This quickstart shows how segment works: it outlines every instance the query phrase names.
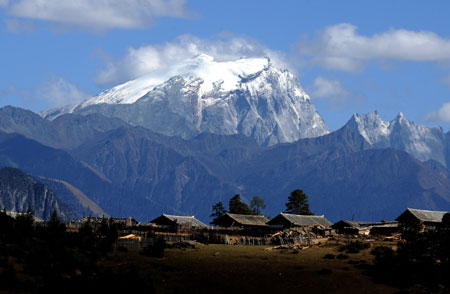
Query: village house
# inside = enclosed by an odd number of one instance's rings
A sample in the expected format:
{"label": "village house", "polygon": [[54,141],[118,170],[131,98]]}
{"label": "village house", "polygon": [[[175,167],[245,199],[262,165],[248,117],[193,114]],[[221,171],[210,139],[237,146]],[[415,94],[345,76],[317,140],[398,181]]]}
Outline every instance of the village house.
{"label": "village house", "polygon": [[179,216],[163,214],[162,215],[150,221],[150,223],[158,225],[162,226],[160,227],[172,228],[174,229],[182,227],[201,228],[207,228],[208,226],[195,218],[194,216]]}
{"label": "village house", "polygon": [[222,227],[226,227],[230,228],[233,227],[247,229],[259,229],[268,227],[267,222],[270,220],[266,217],[261,215],[248,215],[236,214],[226,213],[226,214],[214,221],[215,226]]}
{"label": "village house", "polygon": [[372,226],[370,231],[370,235],[381,235],[388,236],[393,235],[399,232],[399,223],[397,222],[381,222],[381,224],[379,224]]}
{"label": "village house", "polygon": [[308,215],[300,215],[284,213],[281,213],[275,217],[268,222],[269,227],[272,229],[276,229],[280,230],[293,228],[295,227],[310,228],[315,227],[324,229],[329,227],[333,224],[325,218],[324,215],[320,216]]}
{"label": "village house", "polygon": [[361,235],[390,235],[398,231],[398,223],[390,221],[372,222],[352,221],[346,220],[342,220],[337,222],[330,227],[335,230],[338,234]]}
{"label": "village house", "polygon": [[89,222],[94,225],[98,225],[102,223],[103,221],[110,222],[127,227],[137,226],[137,221],[133,218],[132,217],[126,218],[104,217],[95,217],[87,216],[80,220],[80,223],[84,223]]}
{"label": "village house", "polygon": [[439,226],[442,221],[444,215],[450,212],[441,211],[437,211],[423,210],[407,208],[401,215],[396,218],[396,222],[397,221],[401,223],[405,223],[411,220],[416,220],[420,221],[423,226],[424,230],[430,230],[434,229]]}
{"label": "village house", "polygon": [[336,231],[336,233],[340,234],[359,235],[368,235],[370,231],[370,230],[369,226],[373,223],[369,222],[350,221],[348,220],[340,220],[331,226],[332,229]]}

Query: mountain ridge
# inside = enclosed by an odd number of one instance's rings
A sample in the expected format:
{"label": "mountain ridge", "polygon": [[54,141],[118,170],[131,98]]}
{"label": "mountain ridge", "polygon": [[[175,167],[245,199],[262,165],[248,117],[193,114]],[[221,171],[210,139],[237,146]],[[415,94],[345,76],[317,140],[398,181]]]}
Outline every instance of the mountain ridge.
{"label": "mountain ridge", "polygon": [[[408,153],[392,148],[375,148],[365,138],[354,124],[348,123],[338,130],[323,136],[270,146],[261,146],[252,138],[241,134],[225,135],[202,133],[191,139],[169,137],[139,126],[132,126],[122,122],[117,125],[107,122],[110,118],[102,116],[91,117],[70,114],[67,121],[83,120],[85,127],[77,128],[82,131],[80,137],[85,139],[69,143],[74,147],[64,150],[49,147],[21,135],[0,133],[0,165],[18,167],[36,177],[47,177],[55,187],[80,215],[84,208],[76,198],[67,193],[67,188],[54,184],[63,181],[75,187],[107,214],[123,217],[133,216],[139,220],[146,221],[162,212],[174,214],[194,214],[201,219],[207,221],[212,203],[220,201],[226,202],[234,193],[240,193],[244,201],[249,201],[254,194],[265,198],[269,209],[266,213],[273,214],[283,210],[287,195],[296,188],[302,188],[309,196],[311,207],[314,212],[327,215],[331,220],[348,217],[350,210],[362,219],[373,220],[394,218],[406,205],[426,209],[450,209],[450,172],[440,163],[431,159],[423,162],[418,160]],[[35,114],[23,112],[31,117],[16,120],[18,127],[35,118]],[[106,121],[106,127],[92,132],[102,120]],[[41,123],[37,119],[35,127],[37,131]],[[57,132],[59,125],[52,123]],[[89,119],[95,120],[91,126]]]}
{"label": "mountain ridge", "polygon": [[436,126],[426,126],[420,125],[408,120],[402,113],[399,113],[396,118],[389,122],[384,122],[376,111],[365,114],[354,114],[346,124],[364,137],[369,144],[374,148],[396,148],[394,149],[405,151],[422,161],[426,161],[432,159],[447,167],[450,154],[447,150],[449,143],[449,135],[444,133],[443,128]]}
{"label": "mountain ridge", "polygon": [[254,138],[259,144],[269,146],[284,142],[292,142],[302,138],[315,137],[329,133],[328,128],[316,110],[310,98],[301,87],[296,77],[286,70],[277,69],[266,58],[253,58],[241,59],[231,62],[218,62],[206,55],[200,55],[170,69],[160,77],[155,74],[151,74],[115,87],[76,105],[42,113],[43,118],[53,119],[67,112],[83,114],[99,113],[108,117],[116,117],[134,126],[141,126],[168,136],[180,136],[186,139],[190,139],[203,132],[208,132],[222,135],[241,134]]}

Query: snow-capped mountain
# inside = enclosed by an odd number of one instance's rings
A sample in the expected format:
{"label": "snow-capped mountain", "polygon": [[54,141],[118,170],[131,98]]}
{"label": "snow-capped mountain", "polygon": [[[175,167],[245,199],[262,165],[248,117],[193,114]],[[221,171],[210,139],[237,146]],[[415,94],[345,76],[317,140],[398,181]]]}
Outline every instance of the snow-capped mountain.
{"label": "snow-capped mountain", "polygon": [[381,149],[388,148],[393,148],[407,152],[419,160],[424,161],[432,159],[446,166],[446,136],[441,127],[430,127],[416,124],[406,119],[401,112],[395,119],[387,123],[381,119],[377,111],[366,114],[354,114],[347,124],[349,126],[364,137],[367,142],[371,144],[373,148]]}
{"label": "snow-capped mountain", "polygon": [[329,130],[313,105],[309,96],[304,92],[295,76],[286,70],[281,70],[272,65],[268,58],[248,58],[225,62],[217,62],[210,56],[202,54],[194,58],[175,65],[163,71],[155,72],[105,91],[79,104],[45,112],[42,116],[49,119],[53,119],[65,113],[78,113],[82,114],[99,113],[111,117],[117,117],[133,125],[142,126],[166,135],[177,135],[186,138],[191,138],[203,132],[228,135],[233,134],[243,134],[253,138],[261,145],[272,145],[285,142],[292,142],[302,138],[315,137],[329,133]]}

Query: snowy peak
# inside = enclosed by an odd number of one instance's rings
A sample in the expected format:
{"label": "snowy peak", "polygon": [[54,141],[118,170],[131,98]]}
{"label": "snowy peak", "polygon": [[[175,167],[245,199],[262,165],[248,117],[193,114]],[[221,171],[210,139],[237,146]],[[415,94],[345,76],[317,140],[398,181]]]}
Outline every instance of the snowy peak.
{"label": "snowy peak", "polygon": [[176,76],[191,80],[195,78],[201,79],[200,94],[201,96],[212,91],[229,91],[237,89],[241,80],[253,75],[266,69],[271,65],[267,58],[256,58],[242,59],[231,62],[216,62],[213,57],[204,54],[200,54],[194,58],[172,66],[164,70],[156,71],[135,80],[130,81],[103,92],[82,103],[80,107],[85,107],[89,105],[102,103],[115,104],[128,104],[133,103],[158,86]]}
{"label": "snowy peak", "polygon": [[233,61],[217,61],[211,56],[200,54],[194,58],[175,64],[161,71],[157,71],[107,90],[79,104],[42,113],[45,118],[53,119],[65,113],[74,112],[84,114],[99,112],[105,116],[119,118],[130,124],[142,126],[169,136],[180,136],[184,138],[191,138],[203,132],[207,132],[224,135],[241,134],[252,137],[261,145],[272,145],[285,142],[292,142],[303,138],[320,136],[329,133],[329,130],[316,110],[310,98],[304,91],[295,76],[286,70],[279,69],[272,65],[268,58],[244,58]]}
{"label": "snowy peak", "polygon": [[386,139],[389,135],[390,130],[389,129],[390,124],[388,122],[384,122],[380,117],[377,111],[375,111],[364,115],[360,114],[354,114],[350,120],[348,124],[352,125],[355,131],[362,135],[368,143],[375,147],[383,148],[387,147],[385,145],[387,144]]}
{"label": "snowy peak", "polygon": [[399,113],[396,118],[389,122],[383,121],[379,116],[377,111],[366,114],[354,114],[347,124],[356,132],[365,138],[367,142],[371,144],[373,148],[393,148],[408,152],[416,158],[422,161],[432,159],[437,161],[446,166],[445,153],[445,135],[441,127],[432,127],[420,125],[408,120],[403,113]]}

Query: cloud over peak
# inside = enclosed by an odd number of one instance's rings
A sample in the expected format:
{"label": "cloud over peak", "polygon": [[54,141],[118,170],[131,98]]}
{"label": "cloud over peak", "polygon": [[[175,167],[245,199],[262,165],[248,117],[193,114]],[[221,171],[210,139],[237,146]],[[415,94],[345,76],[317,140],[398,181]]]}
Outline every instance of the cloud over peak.
{"label": "cloud over peak", "polygon": [[274,65],[283,68],[289,68],[289,65],[282,53],[269,49],[260,43],[251,38],[239,36],[230,36],[213,40],[203,39],[190,35],[182,35],[172,41],[161,44],[151,44],[142,46],[138,48],[129,48],[127,53],[123,58],[116,60],[105,60],[105,64],[103,68],[99,73],[96,80],[100,84],[117,84],[134,79],[157,70],[163,70],[181,61],[194,57],[199,54],[203,53],[212,56],[218,61],[225,61],[236,60],[243,57],[269,57]]}
{"label": "cloud over peak", "polygon": [[448,103],[444,103],[438,110],[429,112],[425,117],[425,121],[434,122],[450,122],[450,102],[446,102]]}
{"label": "cloud over peak", "polygon": [[348,71],[353,71],[362,68],[367,61],[374,60],[395,60],[412,61],[431,62],[450,61],[450,39],[442,37],[432,32],[426,31],[414,31],[402,29],[391,29],[385,32],[369,36],[365,36],[357,33],[357,26],[346,23],[339,24],[327,27],[318,33],[315,38],[308,40],[304,40],[299,43],[299,48],[301,56],[313,64],[327,68]]}
{"label": "cloud over peak", "polygon": [[186,17],[188,13],[186,9],[184,0],[129,0],[125,1],[121,0],[80,0],[72,1],[50,0],[19,0],[12,2],[5,0],[0,0],[0,6],[7,6],[8,13],[12,16],[22,19],[41,20],[53,22],[61,25],[79,27],[96,31],[104,31],[116,28],[130,29],[141,28],[146,28],[152,25],[156,18],[163,17]]}
{"label": "cloud over peak", "polygon": [[326,78],[319,75],[313,82],[312,86],[308,87],[310,92],[313,99],[324,99],[328,100],[331,104],[333,108],[340,108],[343,104],[354,103],[359,103],[364,97],[363,95],[356,93],[345,88],[339,80]]}

